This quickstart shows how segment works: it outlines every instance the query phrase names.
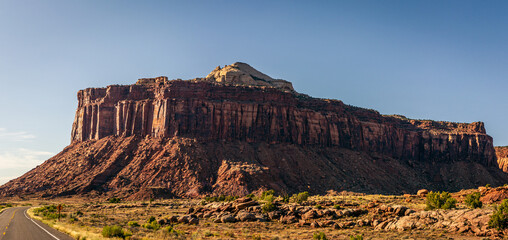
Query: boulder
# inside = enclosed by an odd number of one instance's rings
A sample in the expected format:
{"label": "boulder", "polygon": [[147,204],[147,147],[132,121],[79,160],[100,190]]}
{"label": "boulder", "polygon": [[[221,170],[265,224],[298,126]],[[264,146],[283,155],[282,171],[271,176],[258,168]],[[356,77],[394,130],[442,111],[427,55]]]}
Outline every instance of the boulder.
{"label": "boulder", "polygon": [[243,221],[241,222],[250,221],[256,221],[256,216],[255,214],[243,211],[239,211],[241,212],[238,212],[236,217],[238,221]]}
{"label": "boulder", "polygon": [[417,195],[420,197],[426,197],[427,193],[428,195],[428,190],[426,189],[421,189],[417,191]]}
{"label": "boulder", "polygon": [[220,219],[220,221],[223,223],[232,223],[236,222],[236,218],[232,215],[230,214],[227,214],[223,215]]}
{"label": "boulder", "polygon": [[307,212],[302,215],[301,218],[303,220],[308,220],[312,219],[317,218],[318,215],[316,211],[315,210],[311,210]]}
{"label": "boulder", "polygon": [[259,204],[255,201],[251,201],[253,200],[249,201],[248,201],[235,204],[234,207],[237,210],[242,210],[251,206],[257,205]]}

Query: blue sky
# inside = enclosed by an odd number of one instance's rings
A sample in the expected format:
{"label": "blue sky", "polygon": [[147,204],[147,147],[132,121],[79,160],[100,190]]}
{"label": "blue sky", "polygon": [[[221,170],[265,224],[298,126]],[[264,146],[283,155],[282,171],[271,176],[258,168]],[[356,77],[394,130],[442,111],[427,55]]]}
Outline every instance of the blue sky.
{"label": "blue sky", "polygon": [[504,1],[78,1],[44,1],[4,0],[0,4],[0,82],[0,183],[20,175],[57,153],[69,144],[71,127],[77,103],[76,92],[87,87],[102,87],[113,84],[130,84],[143,77],[165,76],[186,79],[204,76],[217,66],[242,61],[273,77],[291,81],[297,91],[316,97],[339,99],[348,104],[375,109],[384,114],[401,114],[411,118],[465,122],[484,121],[495,145],[508,145],[508,98],[506,94],[508,87],[508,3]]}

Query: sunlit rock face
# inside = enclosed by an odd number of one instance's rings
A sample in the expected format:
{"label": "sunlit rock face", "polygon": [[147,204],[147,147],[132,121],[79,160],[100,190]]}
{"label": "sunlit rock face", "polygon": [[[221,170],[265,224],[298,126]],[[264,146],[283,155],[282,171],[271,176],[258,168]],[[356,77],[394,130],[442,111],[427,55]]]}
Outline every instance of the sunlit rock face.
{"label": "sunlit rock face", "polygon": [[497,158],[497,162],[499,166],[499,168],[503,170],[504,172],[508,172],[508,146],[504,146],[506,147],[495,147],[496,154]]}
{"label": "sunlit rock face", "polygon": [[280,79],[274,79],[258,71],[246,63],[237,62],[230,65],[226,65],[223,69],[219,66],[209,74],[208,74],[204,80],[211,82],[226,84],[230,84],[248,86],[260,86],[273,87],[285,91],[294,91],[292,84],[290,82]]}

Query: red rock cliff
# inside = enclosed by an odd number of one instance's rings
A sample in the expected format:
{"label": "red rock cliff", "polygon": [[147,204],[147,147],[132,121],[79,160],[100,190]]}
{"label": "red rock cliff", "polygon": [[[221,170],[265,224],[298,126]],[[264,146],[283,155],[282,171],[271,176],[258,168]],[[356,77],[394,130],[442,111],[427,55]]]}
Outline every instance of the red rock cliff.
{"label": "red rock cliff", "polygon": [[293,143],[301,145],[337,146],[350,149],[383,154],[394,158],[421,161],[448,161],[465,160],[478,162],[488,166],[496,164],[496,159],[491,137],[486,134],[483,123],[477,122],[471,124],[412,120],[396,116],[383,116],[375,111],[345,105],[341,101],[318,99],[279,90],[275,88],[265,88],[219,85],[202,81],[180,81],[176,80],[152,84],[139,84],[127,86],[109,86],[105,88],[91,88],[78,92],[78,107],[72,130],[72,141],[97,140],[107,136],[150,136],[158,138],[170,138],[176,136],[193,137],[206,140],[217,140],[278,143]]}

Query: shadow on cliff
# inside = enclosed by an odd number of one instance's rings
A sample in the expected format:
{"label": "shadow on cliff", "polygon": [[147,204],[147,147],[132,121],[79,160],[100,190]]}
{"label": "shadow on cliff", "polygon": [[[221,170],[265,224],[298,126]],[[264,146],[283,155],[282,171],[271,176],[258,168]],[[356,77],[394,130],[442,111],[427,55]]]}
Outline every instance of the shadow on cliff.
{"label": "shadow on cliff", "polygon": [[104,196],[120,196],[125,198],[138,199],[165,197],[196,197],[208,194],[244,195],[260,189],[272,189],[282,193],[293,193],[305,191],[315,194],[325,194],[327,190],[390,194],[413,193],[420,189],[456,191],[487,184],[500,185],[508,182],[508,176],[495,167],[488,167],[472,161],[461,161],[442,163],[399,160],[373,153],[364,153],[337,147],[303,146],[287,143],[278,144],[216,141],[199,141],[190,138],[176,137],[169,139],[133,137],[107,137],[99,140],[73,143],[57,155],[19,178],[0,187],[0,194],[4,196],[21,196],[28,195],[50,197],[71,195]]}

